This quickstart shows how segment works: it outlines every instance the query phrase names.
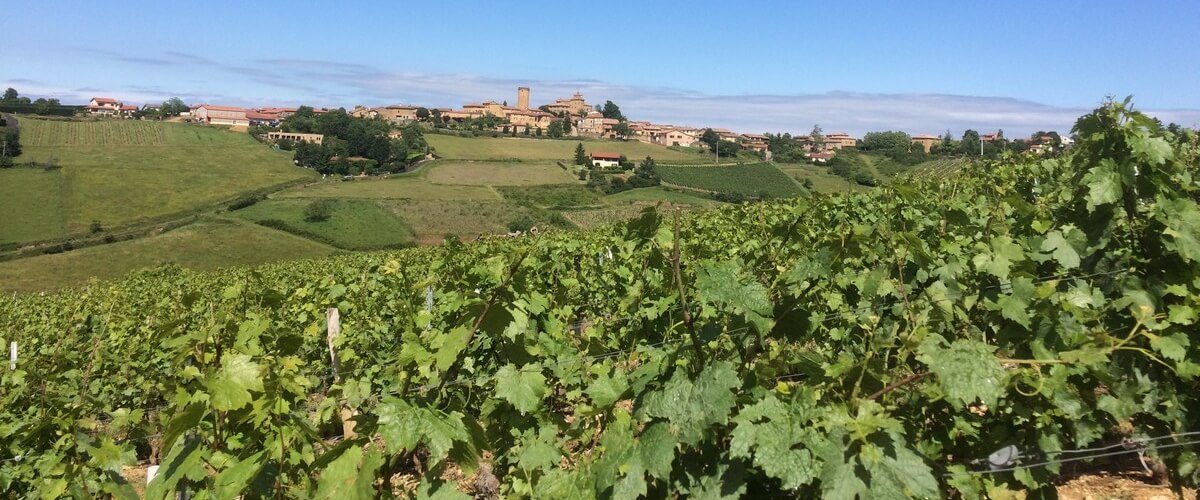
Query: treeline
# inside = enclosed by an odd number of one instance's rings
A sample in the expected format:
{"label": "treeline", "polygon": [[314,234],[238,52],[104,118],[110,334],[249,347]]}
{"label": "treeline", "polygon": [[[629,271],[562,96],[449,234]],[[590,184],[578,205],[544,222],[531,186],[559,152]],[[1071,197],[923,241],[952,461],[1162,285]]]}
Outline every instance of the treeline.
{"label": "treeline", "polygon": [[[359,118],[350,116],[343,108],[318,114],[310,107],[302,105],[295,113],[281,122],[278,129],[286,132],[323,134],[322,144],[277,142],[281,149],[295,151],[294,160],[298,165],[314,169],[324,174],[350,175],[363,173],[370,174],[404,171],[407,167],[425,157],[429,150],[419,124],[411,123],[399,129],[399,137],[393,137],[393,126],[385,120],[377,118]],[[250,132],[255,135],[273,129],[262,127],[256,127]]]}
{"label": "treeline", "polygon": [[82,110],[83,106],[63,106],[57,98],[39,98],[33,101],[29,97],[21,96],[17,90],[11,87],[6,89],[0,100],[0,112],[32,114],[47,116],[72,116],[78,111]]}

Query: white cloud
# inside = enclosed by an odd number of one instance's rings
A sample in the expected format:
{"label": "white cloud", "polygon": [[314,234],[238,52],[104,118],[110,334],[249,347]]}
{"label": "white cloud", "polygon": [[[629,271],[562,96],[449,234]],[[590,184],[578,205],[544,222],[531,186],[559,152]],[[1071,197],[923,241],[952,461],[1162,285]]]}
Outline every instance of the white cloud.
{"label": "white cloud", "polygon": [[[466,74],[439,74],[386,71],[357,63],[296,59],[266,59],[244,64],[216,62],[197,55],[178,53],[141,57],[102,53],[118,63],[163,69],[162,61],[169,61],[169,77],[187,81],[211,75],[214,70],[226,74],[212,90],[166,88],[166,83],[95,90],[21,80],[10,80],[23,94],[53,96],[68,101],[82,101],[99,92],[132,102],[156,102],[177,95],[189,102],[216,102],[235,105],[285,105],[306,104],[337,107],[409,103],[441,108],[488,100],[515,102],[517,86],[530,86],[534,106],[582,92],[589,102],[615,101],[631,119],[683,125],[721,127],[743,132],[782,132],[805,133],[818,123],[826,132],[843,131],[858,135],[875,130],[901,130],[914,134],[950,131],[956,135],[969,128],[981,131],[1004,130],[1009,137],[1026,135],[1038,130],[1068,131],[1076,119],[1092,107],[1057,107],[1014,98],[935,94],[874,94],[839,92],[787,95],[710,95],[684,89],[614,84],[597,80],[547,80],[533,81]],[[1200,123],[1200,109],[1143,110],[1163,120],[1193,127]],[[304,102],[267,102],[258,95],[289,96]]]}

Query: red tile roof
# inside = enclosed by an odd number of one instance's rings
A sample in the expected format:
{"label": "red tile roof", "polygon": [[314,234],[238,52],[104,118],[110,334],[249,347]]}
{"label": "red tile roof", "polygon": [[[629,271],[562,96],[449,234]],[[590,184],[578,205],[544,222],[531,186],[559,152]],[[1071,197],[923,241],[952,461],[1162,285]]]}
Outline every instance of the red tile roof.
{"label": "red tile roof", "polygon": [[91,99],[98,103],[113,104],[121,104],[116,100],[111,98],[103,97],[94,97]]}
{"label": "red tile roof", "polygon": [[205,104],[201,104],[195,108],[203,107],[209,110],[214,111],[246,112],[247,110],[243,108],[228,106],[215,105]]}
{"label": "red tile roof", "polygon": [[279,115],[275,114],[271,114],[253,111],[246,111],[246,118],[252,120],[277,120]]}
{"label": "red tile roof", "polygon": [[621,155],[616,153],[600,152],[595,152],[590,155],[592,159],[611,160],[620,160]]}
{"label": "red tile roof", "polygon": [[120,108],[121,111],[137,111],[138,109],[139,108],[135,105],[121,105]]}

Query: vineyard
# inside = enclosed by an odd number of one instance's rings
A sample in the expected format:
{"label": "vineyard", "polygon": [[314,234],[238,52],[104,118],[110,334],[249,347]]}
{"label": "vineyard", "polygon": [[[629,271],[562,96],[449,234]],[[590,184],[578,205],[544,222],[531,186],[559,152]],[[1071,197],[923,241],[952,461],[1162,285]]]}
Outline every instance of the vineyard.
{"label": "vineyard", "polygon": [[135,120],[106,120],[98,121],[52,120],[22,117],[20,121],[22,129],[22,143],[28,146],[144,146],[230,144],[241,145],[247,143],[245,135],[231,134],[226,131],[203,126]]}
{"label": "vineyard", "polygon": [[799,195],[802,191],[798,184],[770,163],[752,163],[723,166],[673,166],[659,165],[657,170],[663,181],[681,186],[716,192],[731,193],[754,196],[764,193],[773,197],[787,197]]}
{"label": "vineyard", "polygon": [[691,214],[647,210],[628,223],[589,230],[327,258],[205,273],[166,267],[60,294],[0,297],[0,339],[16,343],[17,359],[0,373],[0,497],[135,497],[129,466],[159,465],[144,496],[164,499],[184,490],[220,497],[372,498],[382,496],[593,498],[669,497],[973,498],[1050,492],[1068,461],[1106,454],[1140,461],[1178,485],[1195,486],[1200,478],[1200,352],[1194,335],[1200,301],[1200,216],[1196,136],[1188,144],[1162,134],[1153,120],[1115,101],[1078,120],[1076,147],[1057,159],[1016,158],[962,167],[963,176],[910,181],[861,193],[732,206]]}

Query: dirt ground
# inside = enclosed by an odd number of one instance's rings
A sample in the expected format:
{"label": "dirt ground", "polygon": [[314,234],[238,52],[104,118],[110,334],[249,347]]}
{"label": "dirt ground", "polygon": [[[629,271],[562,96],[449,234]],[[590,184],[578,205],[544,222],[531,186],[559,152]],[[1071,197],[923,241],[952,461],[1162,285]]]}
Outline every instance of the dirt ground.
{"label": "dirt ground", "polygon": [[1197,491],[1190,489],[1184,489],[1181,495],[1177,495],[1170,487],[1153,484],[1149,473],[1140,472],[1112,473],[1104,472],[1079,476],[1057,486],[1058,497],[1063,500],[1165,500],[1197,500]]}

